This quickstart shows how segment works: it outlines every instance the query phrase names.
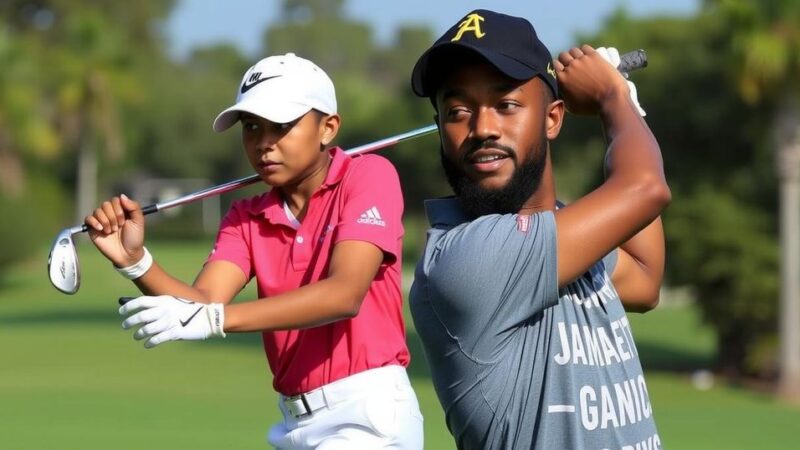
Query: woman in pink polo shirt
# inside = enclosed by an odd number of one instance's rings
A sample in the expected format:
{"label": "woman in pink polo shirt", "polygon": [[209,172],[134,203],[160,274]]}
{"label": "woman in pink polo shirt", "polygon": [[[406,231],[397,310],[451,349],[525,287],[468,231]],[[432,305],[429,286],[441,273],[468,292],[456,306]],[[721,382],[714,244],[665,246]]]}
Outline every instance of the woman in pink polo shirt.
{"label": "woman in pink polo shirt", "polygon": [[[234,105],[221,113],[213,124],[218,133],[241,121],[243,146],[250,164],[273,190],[258,196],[235,202],[223,220],[213,251],[192,285],[176,280],[157,264],[144,246],[144,220],[139,204],[125,196],[111,198],[86,219],[92,241],[109,260],[146,295],[130,301],[120,309],[124,328],[139,327],[133,336],[149,348],[171,340],[196,340],[224,336],[230,332],[263,331],[263,340],[284,420],[269,430],[268,441],[278,448],[307,449],[422,449],[422,417],[405,369],[409,361],[401,308],[402,197],[397,173],[389,162],[376,154],[350,158],[339,147],[325,148],[336,136],[340,123],[333,84],[324,71],[311,62],[291,54],[262,59],[245,73]],[[259,299],[235,304],[229,303],[253,277],[257,282]]]}

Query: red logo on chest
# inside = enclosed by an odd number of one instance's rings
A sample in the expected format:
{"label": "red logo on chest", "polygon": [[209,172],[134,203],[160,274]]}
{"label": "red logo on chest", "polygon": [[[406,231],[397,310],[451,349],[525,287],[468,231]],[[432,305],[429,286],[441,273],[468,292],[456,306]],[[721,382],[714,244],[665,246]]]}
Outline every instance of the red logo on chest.
{"label": "red logo on chest", "polygon": [[526,233],[529,231],[530,223],[530,216],[524,215],[525,216],[521,215],[517,217],[517,229],[519,232]]}

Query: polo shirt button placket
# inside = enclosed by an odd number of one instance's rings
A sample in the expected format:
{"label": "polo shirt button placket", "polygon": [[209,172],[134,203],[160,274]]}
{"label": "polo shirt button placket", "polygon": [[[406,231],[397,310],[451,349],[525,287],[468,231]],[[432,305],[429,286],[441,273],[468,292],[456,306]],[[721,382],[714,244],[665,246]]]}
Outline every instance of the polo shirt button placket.
{"label": "polo shirt button placket", "polygon": [[297,244],[301,244],[305,241],[304,240],[302,236],[297,236],[296,239],[295,238]]}

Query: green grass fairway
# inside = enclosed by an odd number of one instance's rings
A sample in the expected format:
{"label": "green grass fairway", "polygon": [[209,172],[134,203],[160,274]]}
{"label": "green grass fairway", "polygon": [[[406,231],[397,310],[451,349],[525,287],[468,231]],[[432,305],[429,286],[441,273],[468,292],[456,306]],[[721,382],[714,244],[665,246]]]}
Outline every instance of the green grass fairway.
{"label": "green grass fairway", "polygon": [[[228,339],[195,343],[172,343],[147,351],[120,327],[116,298],[137,292],[88,246],[79,248],[83,277],[81,291],[73,297],[60,294],[50,286],[45,273],[46,252],[31,261],[15,267],[0,283],[0,449],[16,450],[165,449],[264,449],[267,427],[278,419],[269,373],[257,335],[230,335]],[[707,365],[714,352],[712,337],[699,323],[691,307],[666,305],[644,316],[631,317],[635,335],[648,372],[648,383],[662,440],[669,449],[774,449],[797,448],[793,426],[800,422],[800,410],[775,403],[770,396],[718,385],[707,391],[698,391],[689,383],[688,370]],[[412,326],[408,326],[414,360],[410,371],[425,417],[426,449],[453,449]],[[150,243],[149,248],[161,263],[183,278],[190,281],[209,248],[209,244]],[[680,371],[665,371],[674,366]]]}

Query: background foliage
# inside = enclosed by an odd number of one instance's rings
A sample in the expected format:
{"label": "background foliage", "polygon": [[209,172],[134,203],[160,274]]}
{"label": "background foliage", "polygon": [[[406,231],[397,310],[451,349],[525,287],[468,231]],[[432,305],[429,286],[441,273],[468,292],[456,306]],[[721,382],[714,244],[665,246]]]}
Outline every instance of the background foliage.
{"label": "background foliage", "polygon": [[[183,62],[169,59],[160,27],[175,4],[171,1],[105,2],[101,0],[12,0],[0,2],[0,215],[14,219],[0,221],[0,276],[14,262],[24,262],[38,243],[48,242],[58,229],[84,216],[98,200],[118,191],[121,181],[151,177],[202,178],[215,183],[249,174],[236,131],[216,135],[209,129],[214,116],[232,101],[243,71],[253,63],[229,45],[213,45],[196,49]],[[777,286],[776,185],[770,128],[788,91],[797,94],[798,41],[795,2],[771,0],[765,9],[745,0],[706,1],[695,18],[631,17],[622,9],[611,15],[597,34],[576,37],[577,41],[626,49],[647,48],[651,66],[634,75],[648,121],[660,142],[674,201],[664,217],[668,240],[668,284],[690,292],[703,320],[714,328],[718,367],[734,375],[755,375],[768,380],[775,374],[775,335]],[[419,55],[435,39],[430,29],[410,24],[399,30],[388,44],[378,44],[369,24],[350,19],[343,13],[344,1],[285,0],[280,19],[263,31],[263,55],[291,51],[315,61],[328,71],[335,81],[344,125],[336,143],[346,148],[431,123],[433,114],[428,101],[414,97],[409,90],[410,70]],[[449,193],[439,171],[437,137],[426,137],[384,153],[399,169],[406,200],[406,260],[416,260],[424,235],[422,199]],[[569,202],[602,180],[603,139],[597,121],[570,117],[553,147],[560,198]],[[196,236],[191,219],[179,223],[184,235]],[[234,197],[225,196],[223,207]]]}

